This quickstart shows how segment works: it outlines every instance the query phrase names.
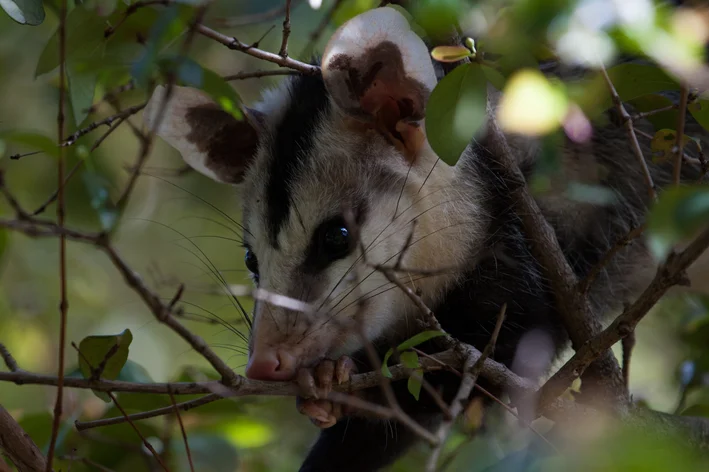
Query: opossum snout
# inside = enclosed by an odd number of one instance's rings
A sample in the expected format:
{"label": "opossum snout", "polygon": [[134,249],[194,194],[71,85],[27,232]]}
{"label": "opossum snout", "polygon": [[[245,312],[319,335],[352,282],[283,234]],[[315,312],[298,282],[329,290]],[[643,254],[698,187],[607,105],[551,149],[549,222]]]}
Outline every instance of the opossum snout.
{"label": "opossum snout", "polygon": [[296,358],[291,354],[285,351],[279,350],[263,350],[261,351],[252,353],[249,358],[245,373],[248,378],[256,380],[267,380],[280,381],[289,380],[295,377],[298,363]]}

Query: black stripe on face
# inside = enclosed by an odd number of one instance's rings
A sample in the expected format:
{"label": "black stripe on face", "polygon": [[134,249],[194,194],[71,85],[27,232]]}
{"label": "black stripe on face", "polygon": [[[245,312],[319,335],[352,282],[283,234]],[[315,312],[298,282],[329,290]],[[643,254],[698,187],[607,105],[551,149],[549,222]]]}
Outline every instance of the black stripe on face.
{"label": "black stripe on face", "polygon": [[277,237],[290,212],[292,201],[291,188],[299,170],[303,168],[314,145],[314,133],[328,107],[328,95],[322,77],[318,76],[298,76],[291,79],[291,102],[281,121],[276,127],[271,144],[271,158],[266,196],[267,214],[267,224],[270,244],[278,249]]}

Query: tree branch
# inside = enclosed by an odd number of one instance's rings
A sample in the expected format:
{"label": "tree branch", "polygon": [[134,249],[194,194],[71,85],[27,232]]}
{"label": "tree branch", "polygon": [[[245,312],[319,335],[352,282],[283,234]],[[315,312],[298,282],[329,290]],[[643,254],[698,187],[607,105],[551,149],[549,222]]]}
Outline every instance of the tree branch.
{"label": "tree branch", "polygon": [[569,387],[600,354],[608,350],[617,342],[631,333],[639,322],[660,299],[670,287],[683,282],[686,278],[685,270],[709,247],[709,228],[707,228],[683,251],[679,253],[671,253],[667,260],[658,270],[652,282],[637,300],[618,317],[614,321],[610,326],[581,346],[567,363],[553,375],[540,391],[539,404],[542,409]]}
{"label": "tree branch", "polygon": [[0,404],[0,450],[4,451],[5,455],[13,462],[20,472],[43,472],[48,469],[48,464],[38,447],[8,412]]}
{"label": "tree branch", "polygon": [[[58,349],[58,380],[49,447],[46,464],[46,472],[51,472],[63,407],[63,396],[64,366],[66,343],[66,329],[68,313],[67,277],[66,254],[66,237],[63,233],[59,238],[59,284],[60,300],[59,309],[60,319]],[[57,116],[58,145],[64,142],[64,110],[66,94],[66,36],[67,0],[61,0],[59,16],[60,23],[58,32],[59,40],[59,100]],[[59,228],[63,228],[65,221],[65,205],[64,180],[66,157],[64,148],[60,146],[57,173],[57,185],[58,189],[57,202],[57,223]]]}
{"label": "tree branch", "polygon": [[[533,251],[550,281],[562,322],[571,339],[574,349],[578,349],[588,340],[601,331],[602,327],[599,321],[594,317],[585,295],[578,290],[578,279],[559,246],[554,230],[543,215],[537,203],[528,191],[524,177],[519,168],[505,137],[494,119],[494,112],[489,112],[488,132],[485,141],[492,154],[502,165],[511,181],[510,191],[516,194],[515,204],[517,213],[522,220],[525,232],[532,246]],[[599,355],[594,369],[594,380],[600,382],[603,396],[608,397],[611,407],[625,409],[628,399],[619,365],[610,350]]]}

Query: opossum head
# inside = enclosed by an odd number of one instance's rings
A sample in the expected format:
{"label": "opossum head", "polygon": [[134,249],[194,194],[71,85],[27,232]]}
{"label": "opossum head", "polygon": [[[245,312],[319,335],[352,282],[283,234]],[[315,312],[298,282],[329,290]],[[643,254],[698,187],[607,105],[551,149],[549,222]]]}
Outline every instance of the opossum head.
{"label": "opossum head", "polygon": [[427,142],[425,131],[425,107],[436,80],[428,49],[401,14],[387,7],[366,12],[343,25],[328,42],[322,61],[322,75],[289,77],[280,87],[265,94],[261,103],[245,111],[245,118],[238,121],[197,90],[176,86],[158,126],[157,113],[166,90],[157,89],[146,111],[147,122],[197,170],[217,181],[237,185],[242,196],[246,264],[258,288],[246,375],[258,379],[285,380],[294,377],[297,368],[360,350],[366,341],[393,342],[421,327],[410,318],[420,313],[403,291],[384,276],[377,266],[394,268],[395,277],[429,303],[435,303],[454,280],[463,256],[478,242],[483,231],[474,185],[460,183],[460,170],[440,161]]}

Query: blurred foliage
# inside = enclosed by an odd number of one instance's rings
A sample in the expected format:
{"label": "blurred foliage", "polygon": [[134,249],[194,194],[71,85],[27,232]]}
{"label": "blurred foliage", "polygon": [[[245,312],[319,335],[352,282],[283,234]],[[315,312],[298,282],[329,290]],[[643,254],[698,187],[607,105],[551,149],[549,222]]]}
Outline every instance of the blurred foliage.
{"label": "blurred foliage", "polygon": [[[677,111],[668,92],[680,90],[675,71],[702,68],[709,25],[707,10],[679,9],[646,0],[419,0],[408,12],[412,27],[433,42],[449,35],[451,21],[465,33],[467,47],[433,54],[444,62],[468,56],[473,62],[459,66],[437,86],[427,106],[427,130],[431,144],[444,160],[453,165],[470,139],[485,127],[487,93],[505,91],[498,118],[506,130],[540,136],[542,157],[532,184],[542,193],[559,170],[558,150],[561,139],[585,140],[590,121],[601,120],[613,103],[598,66],[628,53],[640,56],[646,62],[618,64],[607,71],[620,97],[637,112],[651,112],[656,159],[668,158],[676,141]],[[115,205],[140,144],[124,124],[94,151],[90,148],[107,128],[100,127],[66,148],[68,167],[86,161],[66,188],[69,226],[89,230],[110,229],[121,253],[167,301],[180,283],[186,283],[184,322],[211,345],[238,371],[244,370],[247,331],[233,300],[225,299],[223,284],[248,284],[239,243],[239,203],[230,190],[193,173],[180,174],[181,159],[163,143],[157,142],[144,176],[124,209]],[[186,57],[182,48],[197,2],[185,0],[131,10],[132,0],[68,0],[66,56],[69,133],[147,99],[154,86],[174,76],[178,83],[201,88],[234,116],[280,78],[265,78],[228,84],[221,77],[238,72],[265,69],[270,66],[197,35]],[[58,94],[58,0],[0,0],[0,88],[5,92],[0,107],[0,162],[7,185],[27,209],[39,208],[56,188],[56,106]],[[84,358],[68,356],[67,375],[91,377],[94,368],[104,364],[101,377],[135,381],[194,381],[214,377],[204,360],[157,323],[101,253],[77,243],[69,243],[69,340],[79,342]],[[636,431],[607,432],[578,454],[555,458],[526,447],[536,441],[504,411],[495,409],[487,413],[487,432],[472,437],[480,419],[470,411],[447,445],[443,455],[448,471],[516,470],[705,471],[709,465],[679,444],[660,442]],[[196,471],[287,471],[295,469],[317,432],[294,408],[293,399],[248,398],[212,403],[182,414]],[[631,378],[632,394],[657,409],[709,416],[709,296],[676,292],[640,325]],[[55,373],[57,345],[57,242],[52,240],[35,240],[0,230],[0,337],[25,370]],[[118,409],[87,392],[68,390],[58,450],[60,470],[96,470],[80,457],[117,471],[153,471],[151,459],[128,423],[77,433],[72,421],[120,416]],[[664,192],[652,212],[648,237],[658,257],[696,232],[709,219],[709,194],[704,184]],[[205,23],[272,52],[280,47],[280,16],[232,29],[221,20],[272,11],[281,0],[214,1]],[[0,400],[45,452],[48,446],[52,388],[0,384]],[[173,416],[136,422],[137,427],[171,465],[171,470],[189,470],[178,424]],[[293,11],[289,55],[299,59],[312,33],[335,1],[298,2]],[[343,0],[318,41],[318,52],[335,27],[380,2],[369,0]],[[117,400],[128,413],[169,406],[168,396],[120,393]],[[536,68],[552,57],[569,66],[591,68],[564,80],[539,74]],[[615,196],[579,182],[568,182],[568,197],[603,204]],[[705,130],[709,128],[709,98],[704,90],[693,90],[688,111]],[[419,470],[430,450],[422,445],[391,468],[395,471]],[[683,137],[687,151],[699,156],[707,143],[706,135]],[[403,344],[401,360],[415,366],[419,360]],[[417,396],[421,383],[412,376],[409,387]],[[0,215],[12,215],[3,200]],[[53,218],[54,206],[43,216]],[[198,398],[189,394],[176,401]]]}

